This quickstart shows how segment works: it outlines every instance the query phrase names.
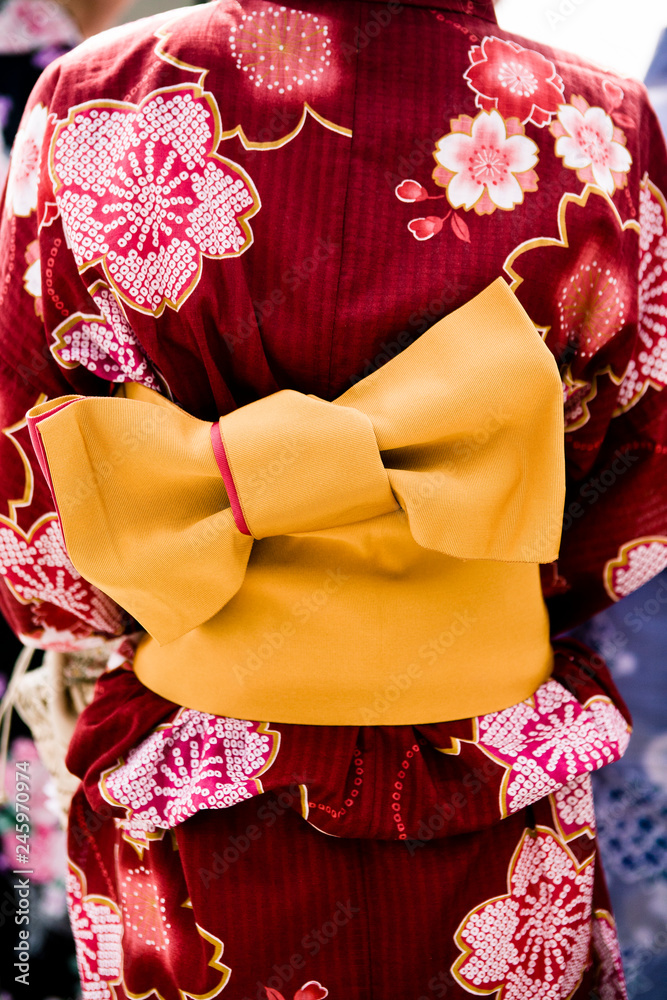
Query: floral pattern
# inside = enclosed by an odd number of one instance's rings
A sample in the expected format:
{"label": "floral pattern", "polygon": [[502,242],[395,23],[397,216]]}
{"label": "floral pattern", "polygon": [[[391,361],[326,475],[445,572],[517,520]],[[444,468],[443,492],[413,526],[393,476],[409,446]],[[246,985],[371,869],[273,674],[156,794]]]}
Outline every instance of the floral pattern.
{"label": "floral pattern", "polygon": [[599,1000],[627,1000],[627,993],[621,956],[614,919],[608,911],[602,910],[595,910],[594,915],[592,935],[593,947],[600,959],[600,964],[602,971],[601,979],[597,986]]}
{"label": "floral pattern", "polygon": [[471,65],[464,75],[470,88],[476,93],[475,106],[486,111],[496,110],[505,118],[517,117],[524,125],[529,121],[540,127],[549,124],[564,100],[564,84],[553,63],[538,52],[525,48],[514,42],[487,35],[482,41],[481,46],[472,46],[469,55]]}
{"label": "floral pattern", "polygon": [[51,332],[51,352],[60,366],[71,369],[81,365],[102,379],[113,382],[139,382],[153,389],[159,389],[160,383],[140,345],[119,302],[104,282],[96,282],[88,291],[101,312],[98,316],[75,313]]}
{"label": "floral pattern", "polygon": [[260,209],[259,195],[242,168],[215,153],[221,131],[219,109],[212,95],[186,85],[153,92],[139,105],[113,101],[92,102],[74,108],[55,132],[51,150],[51,166],[57,202],[80,270],[100,262],[111,287],[120,298],[138,311],[160,315],[168,305],[177,311],[198,285],[204,256],[216,259],[240,255],[253,243],[248,219]]}
{"label": "floral pattern", "polygon": [[8,212],[21,217],[28,217],[36,210],[42,155],[42,148],[47,128],[48,112],[44,105],[37,103],[32,109],[22,124],[17,134],[12,154],[7,183],[6,206]]}
{"label": "floral pattern", "polygon": [[75,619],[82,619],[95,629],[103,633],[116,634],[124,623],[123,613],[113,601],[84,581],[70,561],[66,551],[61,529],[56,514],[52,513],[40,518],[27,534],[4,517],[0,517],[0,573],[17,599],[24,604],[46,602],[62,609]]}
{"label": "floral pattern", "polygon": [[573,695],[555,680],[550,680],[541,686],[533,697],[505,710],[476,719],[476,743],[484,753],[505,766],[507,770],[501,787],[500,798],[501,815],[506,816],[567,785],[580,775],[596,770],[622,756],[629,740],[629,727],[611,700],[605,697],[591,698],[583,707]]}
{"label": "floral pattern", "polygon": [[563,840],[568,842],[586,833],[592,839],[595,835],[596,828],[591,775],[586,773],[576,777],[566,785],[562,786],[550,795],[551,803],[555,826]]}
{"label": "floral pattern", "polygon": [[123,959],[121,943],[123,936],[123,928],[120,911],[115,903],[107,897],[99,895],[88,895],[85,874],[70,861],[67,882],[69,916],[75,940],[82,995],[82,1000],[115,1000],[116,992],[112,987],[121,983]]}
{"label": "floral pattern", "polygon": [[[294,1000],[323,1000],[329,995],[329,991],[317,981],[310,981],[302,986],[294,995]],[[285,1000],[284,995],[272,987],[265,987],[265,989],[268,1000]]]}
{"label": "floral pattern", "polygon": [[211,715],[193,710],[181,709],[170,723],[161,726],[129,754],[127,761],[115,766],[101,776],[99,785],[103,797],[114,806],[122,806],[127,810],[126,830],[150,832],[175,826],[203,809],[226,808],[263,792],[260,778],[274,762],[280,743],[280,735],[265,724]]}
{"label": "floral pattern", "polygon": [[503,1000],[526,1000],[529,996],[545,1000],[563,1000],[575,990],[588,964],[590,945],[590,926],[594,872],[593,857],[579,865],[573,855],[549,828],[539,827],[534,831],[526,830],[510,864],[508,875],[508,893],[486,901],[467,914],[457,930],[456,941],[462,953],[453,966],[452,973],[465,990],[478,994],[498,991]]}
{"label": "floral pattern", "polygon": [[480,215],[493,213],[498,208],[508,211],[523,202],[525,192],[536,191],[538,178],[534,168],[538,160],[536,144],[525,136],[525,130],[517,118],[504,120],[496,110],[490,112],[482,111],[474,120],[465,114],[452,120],[450,133],[437,141],[434,156],[438,165],[433,172],[433,178],[439,185],[446,188],[448,201],[455,208],[473,209]]}
{"label": "floral pattern", "polygon": [[575,171],[582,182],[595,184],[611,196],[616,190],[627,185],[627,175],[632,164],[632,158],[626,147],[626,138],[622,131],[614,125],[612,118],[600,107],[591,107],[584,98],[574,96],[570,105],[564,105],[559,109],[557,120],[552,123],[551,132],[556,138],[555,153],[562,159],[565,166]]}
{"label": "floral pattern", "polygon": [[667,260],[667,201],[663,193],[645,176],[640,187],[640,213],[639,322],[639,354],[630,361],[619,391],[619,404],[614,415],[617,416],[635,406],[649,388],[662,390],[667,384],[667,288],[664,281],[665,267]]}
{"label": "floral pattern", "polygon": [[248,81],[257,87],[265,87],[280,94],[298,89],[305,84],[317,83],[330,65],[331,50],[328,24],[319,17],[309,12],[289,10],[283,5],[263,10],[243,13],[238,25],[229,28],[229,46],[237,67],[248,76]]}
{"label": "floral pattern", "polygon": [[634,592],[667,567],[667,537],[649,537],[632,540],[621,547],[616,557],[606,563],[603,574],[605,588],[612,599],[616,601]]}

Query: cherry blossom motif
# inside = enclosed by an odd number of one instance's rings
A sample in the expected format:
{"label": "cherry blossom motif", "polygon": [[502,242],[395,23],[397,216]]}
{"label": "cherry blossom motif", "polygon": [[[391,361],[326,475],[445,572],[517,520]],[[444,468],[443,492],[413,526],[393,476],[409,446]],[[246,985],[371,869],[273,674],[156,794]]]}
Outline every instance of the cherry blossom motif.
{"label": "cherry blossom motif", "polygon": [[51,148],[51,168],[57,202],[79,269],[100,263],[115,294],[138,311],[160,315],[167,306],[177,311],[198,285],[204,256],[215,259],[238,256],[247,250],[254,239],[247,220],[260,209],[259,197],[251,181],[240,166],[216,154],[221,132],[220,112],[213,96],[194,85],[156,90],[137,106],[128,102],[101,101],[78,105],[56,129]]}
{"label": "cherry blossom motif", "polygon": [[100,311],[100,315],[89,315],[78,312],[69,317],[51,332],[51,351],[58,364],[69,369],[82,365],[99,377],[108,381],[119,383],[131,381],[141,383],[152,389],[160,389],[160,383],[140,345],[119,302],[104,282],[97,282],[88,290]]}
{"label": "cherry blossom motif", "polygon": [[42,157],[42,148],[47,128],[48,112],[44,105],[38,103],[33,107],[17,133],[11,158],[6,193],[6,209],[8,213],[23,217],[29,217],[37,208],[38,190]]}
{"label": "cherry blossom motif", "polygon": [[525,191],[536,191],[538,178],[533,168],[538,163],[537,145],[525,136],[525,130],[518,119],[512,118],[505,121],[496,110],[489,112],[481,111],[474,120],[465,114],[451,121],[452,132],[437,141],[434,156],[438,165],[433,172],[433,178],[439,185],[446,188],[447,199],[454,208],[474,209],[477,214],[491,214],[498,208],[508,211],[523,202]]}
{"label": "cherry blossom motif", "polygon": [[549,124],[564,100],[564,84],[553,63],[537,52],[523,47],[516,43],[492,36],[486,36],[480,46],[472,46],[469,55],[471,65],[464,75],[470,88],[477,94],[475,101],[477,107],[486,111],[496,110],[505,118],[517,117],[524,124],[530,121],[539,127]]}
{"label": "cherry blossom motif", "polygon": [[592,839],[595,835],[596,825],[595,821],[594,806],[590,774],[586,773],[576,777],[566,785],[562,786],[549,796],[555,824],[558,831],[563,840],[568,842],[586,833]]}
{"label": "cherry blossom motif", "polygon": [[120,911],[112,900],[104,896],[87,894],[85,874],[70,860],[67,881],[69,915],[76,946],[76,952],[83,1000],[116,1000],[117,995],[113,987],[122,981],[122,948],[123,928]]}
{"label": "cherry blossom motif", "polygon": [[23,604],[48,602],[85,621],[95,630],[113,635],[120,631],[124,623],[123,613],[113,601],[84,580],[71,563],[66,551],[61,528],[55,512],[41,517],[26,534],[8,518],[0,517],[0,575],[16,598]]}
{"label": "cherry blossom motif", "polygon": [[658,536],[635,539],[623,545],[615,558],[607,562],[603,571],[603,579],[606,591],[615,602],[639,589],[667,567],[667,537]]}
{"label": "cherry blossom motif", "polygon": [[249,82],[259,87],[282,94],[320,81],[330,65],[331,46],[328,23],[310,13],[276,6],[267,10],[243,13],[237,26],[229,27],[229,45],[237,67],[247,74]]}
{"label": "cherry blossom motif", "polygon": [[630,361],[619,392],[619,405],[613,416],[619,415],[634,406],[640,400],[650,387],[659,391],[667,385],[667,286],[664,281],[665,267],[667,260],[667,201],[663,193],[645,175],[640,188],[640,207],[639,212],[640,234],[639,299],[639,320],[638,331],[641,347],[637,356]]}
{"label": "cherry blossom motif", "polygon": [[[427,189],[417,181],[410,179],[406,179],[396,186],[395,191],[396,197],[400,200],[407,203],[412,203],[427,200],[431,197],[428,193]],[[440,194],[439,198],[445,197]]]}
{"label": "cherry blossom motif", "polygon": [[605,910],[595,910],[592,933],[593,947],[598,959],[601,969],[600,979],[596,986],[599,1000],[627,1000],[627,992],[620,948],[617,935],[615,922],[611,914]]}
{"label": "cherry blossom motif", "polygon": [[580,982],[589,960],[590,942],[590,926],[594,872],[593,856],[580,865],[567,847],[547,827],[537,827],[535,831],[526,830],[511,860],[508,873],[508,893],[483,902],[467,914],[457,930],[456,941],[462,953],[452,967],[453,975],[465,990],[477,994],[498,992],[498,1000],[525,1000],[530,997],[542,1000],[561,1000],[570,997]]}
{"label": "cherry blossom motif", "polygon": [[[329,995],[329,991],[317,981],[311,981],[303,985],[294,995],[294,1000],[323,1000]],[[272,987],[264,987],[268,1000],[285,1000],[284,995]]]}
{"label": "cherry blossom motif", "polygon": [[505,710],[475,719],[475,742],[483,752],[506,768],[500,791],[500,813],[505,817],[556,791],[579,776],[598,769],[622,756],[629,740],[629,728],[624,718],[608,697],[595,697],[582,706],[574,696],[555,680],[549,680],[530,698]]}
{"label": "cherry blossom motif", "polygon": [[102,773],[99,783],[101,795],[113,805],[127,809],[126,828],[132,832],[171,828],[204,809],[228,807],[262,793],[261,775],[267,771],[275,759],[280,745],[280,734],[268,728],[269,723],[259,723],[211,715],[194,710],[181,709],[171,722],[158,728],[129,753],[127,760]]}
{"label": "cherry blossom motif", "polygon": [[33,240],[26,249],[25,256],[28,267],[24,274],[23,280],[25,291],[35,299],[35,314],[41,318],[43,315],[43,306],[40,253],[38,240]]}
{"label": "cherry blossom motif", "polygon": [[626,138],[623,132],[615,126],[611,117],[600,107],[591,107],[584,98],[575,96],[570,105],[562,105],[558,113],[558,119],[551,124],[551,132],[556,138],[555,153],[562,158],[565,166],[576,171],[578,177],[582,182],[595,184],[610,195],[627,184],[627,176],[632,164],[632,158],[626,147]]}

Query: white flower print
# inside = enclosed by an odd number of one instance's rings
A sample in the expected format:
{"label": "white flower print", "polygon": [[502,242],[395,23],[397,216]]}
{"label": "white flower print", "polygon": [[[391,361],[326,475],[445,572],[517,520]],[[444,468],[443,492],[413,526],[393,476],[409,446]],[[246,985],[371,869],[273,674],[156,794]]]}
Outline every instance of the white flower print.
{"label": "white flower print", "polygon": [[452,132],[437,141],[434,156],[438,164],[433,174],[437,183],[447,188],[447,199],[454,208],[474,209],[479,214],[490,214],[497,208],[511,210],[524,199],[524,192],[536,190],[537,176],[533,169],[538,162],[537,145],[525,136],[525,131],[518,119],[504,120],[498,111],[480,112],[474,120],[466,115],[452,121]]}
{"label": "white flower print", "polygon": [[625,146],[625,136],[614,124],[611,117],[600,107],[590,106],[583,98],[573,97],[571,105],[562,105],[558,112],[557,121],[551,125],[552,134],[556,136],[555,154],[562,158],[565,166],[576,171],[579,179],[586,183],[594,183],[611,196],[617,188],[623,187],[627,182],[627,175],[632,164],[632,158]]}
{"label": "white flower print", "polygon": [[456,942],[463,953],[452,966],[453,975],[466,991],[485,995],[500,990],[501,1000],[561,1000],[570,996],[578,984],[588,963],[594,870],[593,857],[580,866],[567,847],[547,827],[539,827],[534,831],[526,830],[509,865],[507,894],[487,900],[468,913],[458,928]]}
{"label": "white flower print", "polygon": [[47,128],[48,112],[44,105],[38,102],[33,108],[17,133],[12,153],[7,184],[6,205],[7,212],[22,217],[29,217],[37,208],[38,191],[42,156],[42,147]]}
{"label": "white flower print", "polygon": [[73,108],[67,120],[59,124],[52,143],[51,163],[56,199],[79,269],[101,262],[110,285],[117,296],[138,311],[160,315],[167,306],[177,311],[198,285],[204,256],[217,259],[241,255],[253,243],[248,219],[260,209],[259,195],[241,167],[216,154],[222,131],[218,106],[213,96],[192,85],[152,92],[140,105],[114,101],[93,102]]}

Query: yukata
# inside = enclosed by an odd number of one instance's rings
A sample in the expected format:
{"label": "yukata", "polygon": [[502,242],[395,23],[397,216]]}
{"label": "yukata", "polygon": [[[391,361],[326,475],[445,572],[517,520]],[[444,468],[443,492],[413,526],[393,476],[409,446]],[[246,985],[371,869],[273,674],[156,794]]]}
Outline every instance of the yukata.
{"label": "yukata", "polygon": [[[69,811],[70,909],[84,997],[189,996],[297,1000],[492,996],[508,1000],[626,996],[615,930],[597,847],[589,774],[622,755],[629,737],[630,719],[601,659],[573,640],[555,639],[551,673],[526,699],[471,717],[391,726],[391,683],[378,691],[365,725],[322,725],[228,716],[165,699],[140,683],[132,669],[144,642],[138,622],[73,568],[25,414],[61,396],[110,397],[119,386],[158,393],[198,420],[215,422],[285,389],[332,401],[413,346],[439,322],[501,279],[511,289],[554,359],[562,382],[567,486],[559,560],[542,567],[542,584],[554,637],[631,593],[667,566],[666,462],[667,153],[643,86],[501,30],[487,0],[382,3],[307,0],[288,6],[257,0],[220,0],[107,32],[50,66],[32,96],[19,133],[5,198],[0,249],[1,463],[0,563],[3,613],[25,641],[60,650],[107,644],[110,661],[70,746],[68,765],[83,780]],[[99,484],[82,476],[74,484],[82,513]],[[444,664],[450,639],[443,631],[432,651]],[[513,594],[500,592],[511,632]],[[33,266],[42,274],[39,294],[25,276]],[[314,675],[325,644],[312,650]],[[515,394],[532,392],[517,375]],[[260,468],[264,492],[273,480]]]}

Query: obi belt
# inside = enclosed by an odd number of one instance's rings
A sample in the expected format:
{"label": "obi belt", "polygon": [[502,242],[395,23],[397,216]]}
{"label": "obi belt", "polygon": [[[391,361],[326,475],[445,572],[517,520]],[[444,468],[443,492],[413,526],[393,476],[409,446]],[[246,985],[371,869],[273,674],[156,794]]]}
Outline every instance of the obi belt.
{"label": "obi belt", "polygon": [[503,709],[530,696],[552,673],[552,653],[538,567],[558,556],[565,488],[562,387],[555,360],[504,280],[499,278],[476,298],[435,324],[408,348],[332,402],[286,389],[230,412],[214,424],[197,419],[152,390],[130,383],[112,398],[69,396],[44,402],[27,414],[31,436],[56,504],[69,556],[80,574],[126,609],[147,632],[136,653],[135,672],[145,686],[175,703],[217,715],[311,725],[420,724],[466,718]]}

